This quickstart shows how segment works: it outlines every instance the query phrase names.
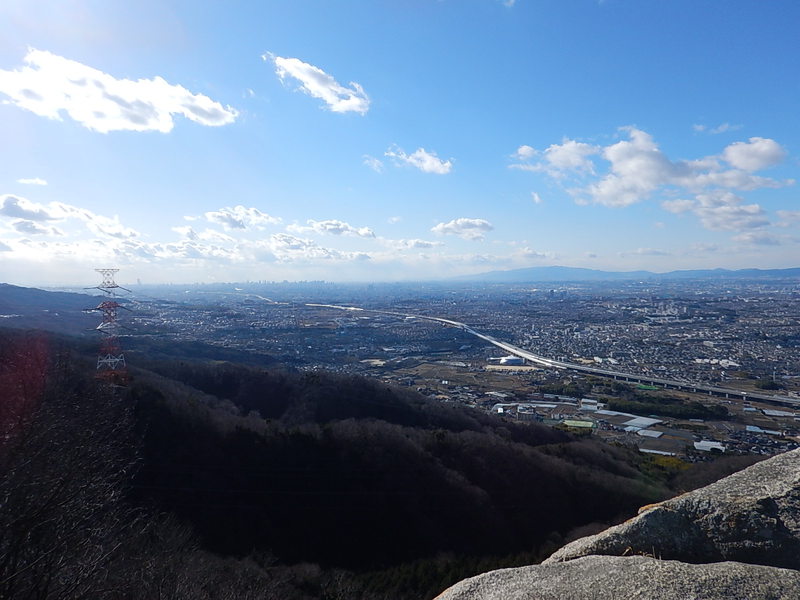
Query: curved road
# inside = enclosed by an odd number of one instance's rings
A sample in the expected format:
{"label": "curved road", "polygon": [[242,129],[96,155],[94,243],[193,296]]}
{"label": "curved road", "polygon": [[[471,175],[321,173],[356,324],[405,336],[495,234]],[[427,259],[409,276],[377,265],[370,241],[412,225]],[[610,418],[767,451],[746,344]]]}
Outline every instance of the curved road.
{"label": "curved road", "polygon": [[340,310],[365,312],[432,321],[459,328],[512,354],[535,364],[547,367],[591,374],[625,381],[652,385],[689,392],[702,393],[729,398],[751,399],[793,408],[800,407],[800,400],[756,392],[750,392],[703,384],[697,384],[675,380],[656,378],[642,375],[626,373],[573,363],[558,361],[537,355],[531,352],[477,331],[463,323],[448,319],[388,311],[322,304],[305,304],[310,307],[331,308]]}

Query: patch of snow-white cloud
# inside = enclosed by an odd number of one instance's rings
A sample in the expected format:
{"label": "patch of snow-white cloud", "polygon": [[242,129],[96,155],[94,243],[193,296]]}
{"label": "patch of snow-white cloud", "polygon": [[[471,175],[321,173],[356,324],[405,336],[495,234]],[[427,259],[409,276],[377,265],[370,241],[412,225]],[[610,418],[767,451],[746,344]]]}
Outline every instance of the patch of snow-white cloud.
{"label": "patch of snow-white cloud", "polygon": [[451,221],[439,223],[430,230],[437,235],[454,235],[469,240],[479,241],[484,239],[485,233],[494,229],[493,225],[488,221],[483,219],[467,218],[458,218]]}
{"label": "patch of snow-white cloud", "polygon": [[44,226],[34,221],[21,219],[13,222],[11,225],[17,232],[28,235],[41,235],[60,236],[64,234],[58,229],[54,227]]}
{"label": "patch of snow-white cloud", "polygon": [[355,82],[350,82],[349,86],[344,86],[335,80],[332,76],[321,69],[297,58],[281,57],[268,53],[261,56],[263,60],[272,62],[275,67],[275,72],[283,83],[289,77],[299,82],[301,90],[308,95],[322,100],[333,113],[355,112],[363,115],[369,110],[370,100],[361,85]]}
{"label": "patch of snow-white cloud", "polygon": [[94,234],[107,237],[122,238],[130,238],[139,236],[138,232],[121,224],[117,216],[111,217],[97,214],[87,209],[60,202],[52,202],[46,205],[40,204],[21,197],[10,195],[2,195],[0,199],[0,217],[16,218],[21,220],[22,224],[14,226],[17,231],[22,232],[41,234],[60,235],[64,234],[61,230],[53,227],[35,227],[30,223],[41,223],[51,221],[60,222],[72,219],[80,221]]}
{"label": "patch of snow-white cloud", "polygon": [[522,160],[529,160],[535,157],[538,153],[532,146],[528,145],[521,145],[513,155],[515,159]]}
{"label": "patch of snow-white cloud", "polygon": [[741,129],[743,125],[737,124],[733,124],[725,122],[715,127],[710,127],[704,124],[694,124],[693,127],[694,131],[716,135]]}
{"label": "patch of snow-white cloud", "polygon": [[35,221],[40,221],[55,220],[57,217],[41,205],[30,201],[24,198],[8,194],[0,197],[0,216],[11,217]]}
{"label": "patch of snow-white cloud", "polygon": [[363,155],[363,164],[365,165],[377,173],[382,173],[384,170],[384,165],[381,160],[370,155]]}
{"label": "patch of snow-white cloud", "polygon": [[726,147],[722,154],[722,158],[734,167],[749,172],[760,170],[779,164],[785,159],[787,152],[782,146],[772,139],[757,137],[752,137],[746,142],[736,142]]}
{"label": "patch of snow-white cloud", "polygon": [[696,195],[695,199],[681,199],[666,201],[661,204],[664,209],[675,214],[690,212],[696,215],[706,229],[720,231],[740,231],[759,228],[769,225],[769,221],[764,210],[757,204],[743,204],[743,199],[729,191],[719,190],[715,190]]}
{"label": "patch of snow-white cloud", "polygon": [[317,221],[312,219],[307,221],[307,225],[305,226],[294,224],[287,226],[287,230],[294,233],[305,234],[312,233],[351,236],[367,238],[374,238],[375,234],[369,227],[354,227],[343,221],[333,219]]}
{"label": "patch of snow-white cloud", "polygon": [[[519,147],[514,156],[518,160],[523,162],[513,164],[511,168],[533,171],[544,172],[555,178],[560,178],[572,172],[594,174],[594,164],[590,157],[599,154],[600,148],[593,145],[568,139],[564,139],[561,144],[552,144],[540,153],[530,146],[524,145]],[[527,162],[538,157],[542,157],[539,162]]]}
{"label": "patch of snow-white cloud", "polygon": [[414,239],[398,239],[394,240],[390,239],[381,239],[380,241],[385,245],[391,248],[398,250],[427,249],[444,246],[444,243],[439,241],[430,241],[416,238]]}
{"label": "patch of snow-white cloud", "polygon": [[[789,181],[782,182],[754,175],[753,171],[777,164],[787,153],[776,141],[763,138],[751,138],[749,142],[737,142],[726,147],[720,156],[704,157],[694,161],[682,160],[673,161],[662,152],[650,134],[633,127],[626,127],[621,130],[628,138],[601,148],[569,139],[542,151],[540,162],[512,164],[513,168],[544,172],[557,179],[567,176],[589,179],[584,186],[569,190],[577,197],[608,206],[626,206],[646,200],[654,193],[670,187],[696,192],[715,187],[739,190],[751,190],[767,187],[777,187],[793,183]],[[595,157],[603,158],[609,165],[608,171],[598,178],[592,178],[599,166]],[[720,160],[728,163],[732,168],[723,167]]]}
{"label": "patch of snow-white cloud", "polygon": [[536,192],[531,192],[531,200],[532,200],[534,204],[541,204],[543,201],[539,194]]}
{"label": "patch of snow-white cloud", "polygon": [[116,238],[121,239],[127,239],[139,237],[139,232],[122,224],[116,215],[111,217],[97,214],[87,209],[59,202],[55,202],[51,204],[58,218],[65,219],[73,218],[82,221],[88,229],[96,235]]}
{"label": "patch of snow-white cloud", "polygon": [[207,229],[199,232],[190,226],[178,226],[171,229],[186,239],[192,241],[199,241],[223,243],[231,243],[235,241],[232,237],[218,231]]}
{"label": "patch of snow-white cloud", "polygon": [[[281,223],[281,219],[265,213],[254,207],[245,207],[241,205],[237,205],[233,207],[224,207],[218,210],[205,212],[203,216],[207,221],[217,224],[228,230],[245,230],[253,228],[262,229],[269,225],[277,225]],[[184,217],[188,220],[194,220],[198,217],[190,217]]]}
{"label": "patch of snow-white cloud", "polygon": [[[650,134],[634,127],[620,129],[625,138],[602,147],[567,139],[542,151],[523,146],[514,154],[518,161],[510,167],[545,173],[561,184],[568,177],[571,184],[566,188],[578,204],[596,203],[611,207],[626,207],[660,195],[662,208],[676,214],[689,212],[697,216],[704,227],[713,230],[742,231],[765,227],[770,224],[763,209],[758,203],[746,203],[743,198],[734,193],[793,185],[793,180],[781,181],[758,175],[757,171],[779,164],[788,154],[776,140],[752,136],[747,142],[735,142],[725,147],[720,154],[690,160],[669,158],[661,149]],[[734,130],[734,126],[720,127],[714,129]],[[696,126],[697,130],[706,131],[706,126]]]}
{"label": "patch of snow-white cloud", "polygon": [[515,251],[513,255],[516,258],[528,260],[534,260],[555,259],[555,253],[548,251],[543,252],[535,250],[527,246],[525,246]]}
{"label": "patch of snow-white cloud", "polygon": [[438,174],[443,175],[451,172],[453,164],[453,159],[443,160],[439,158],[435,152],[429,152],[421,147],[409,155],[402,149],[396,146],[391,146],[383,155],[392,158],[399,164],[412,166],[426,173]]}
{"label": "patch of snow-white cloud", "polygon": [[267,245],[278,260],[283,262],[300,261],[331,260],[365,260],[370,258],[369,254],[362,252],[346,252],[321,246],[312,240],[301,238],[285,233],[277,233],[270,236]]}
{"label": "patch of snow-white cloud", "polygon": [[180,85],[171,84],[159,76],[149,79],[120,79],[87,65],[42,50],[30,49],[24,59],[26,66],[13,70],[0,70],[0,92],[9,98],[8,102],[47,118],[62,121],[62,112],[88,129],[103,133],[122,130],[170,132],[174,126],[173,115],[180,115],[201,125],[218,126],[233,122],[238,114],[234,108],[223,105],[202,94],[193,93]]}
{"label": "patch of snow-white cloud", "polygon": [[25,185],[30,185],[47,186],[49,183],[45,180],[37,177],[35,178],[22,178],[15,180],[19,183]]}

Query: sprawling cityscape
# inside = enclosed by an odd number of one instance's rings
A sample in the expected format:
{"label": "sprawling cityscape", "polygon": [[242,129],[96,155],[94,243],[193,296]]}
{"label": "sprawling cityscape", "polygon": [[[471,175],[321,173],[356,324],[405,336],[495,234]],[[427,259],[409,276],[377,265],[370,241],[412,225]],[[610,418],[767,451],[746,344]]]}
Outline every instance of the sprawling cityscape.
{"label": "sprawling cityscape", "polygon": [[772,454],[800,446],[800,293],[794,281],[612,282],[556,284],[398,284],[342,285],[321,282],[135,287],[125,302],[132,310],[127,323],[130,341],[148,337],[204,342],[273,357],[300,370],[322,370],[362,375],[414,389],[442,402],[471,406],[515,420],[537,422],[638,447],[640,451],[696,459],[721,452]]}

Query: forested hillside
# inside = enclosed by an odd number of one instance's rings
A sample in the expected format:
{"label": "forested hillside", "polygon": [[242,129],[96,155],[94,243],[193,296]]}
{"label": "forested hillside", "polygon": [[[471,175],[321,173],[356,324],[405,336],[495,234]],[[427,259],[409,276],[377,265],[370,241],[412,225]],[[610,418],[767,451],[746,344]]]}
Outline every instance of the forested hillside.
{"label": "forested hillside", "polygon": [[0,597],[125,597],[426,598],[472,572],[542,559],[569,537],[630,516],[641,505],[672,495],[667,479],[631,451],[535,425],[511,423],[478,412],[431,402],[411,391],[392,388],[361,378],[299,372],[273,365],[263,368],[227,363],[159,360],[133,371],[130,386],[114,389],[93,379],[92,362],[66,343],[40,333],[0,332],[0,361],[2,505],[0,517]]}

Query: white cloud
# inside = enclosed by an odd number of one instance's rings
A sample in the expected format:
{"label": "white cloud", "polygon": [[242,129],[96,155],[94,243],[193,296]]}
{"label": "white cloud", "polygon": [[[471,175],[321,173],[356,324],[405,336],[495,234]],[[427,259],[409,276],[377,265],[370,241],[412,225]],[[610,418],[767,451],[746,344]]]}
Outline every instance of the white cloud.
{"label": "white cloud", "polygon": [[41,205],[37,204],[26,199],[12,195],[4,195],[0,197],[0,215],[8,217],[12,217],[35,221],[40,221],[53,220],[57,218]]}
{"label": "white cloud", "polygon": [[602,149],[602,155],[611,165],[610,172],[585,190],[595,202],[609,206],[625,206],[636,203],[646,198],[656,189],[689,172],[688,167],[671,162],[658,148],[649,134],[634,128],[628,128],[629,140],[623,140]]}
{"label": "white cloud", "polygon": [[697,204],[696,200],[686,199],[677,199],[673,200],[668,200],[661,203],[662,207],[666,210],[675,214],[679,214],[687,212],[693,209]]}
{"label": "white cloud", "polygon": [[388,246],[398,250],[415,249],[427,249],[444,246],[444,243],[439,241],[431,241],[420,239],[401,239],[395,240],[383,239],[382,242]]}
{"label": "white cloud", "polygon": [[89,129],[103,133],[120,130],[169,132],[174,126],[173,115],[181,115],[197,123],[208,126],[219,126],[233,122],[239,113],[231,107],[222,105],[202,94],[195,94],[180,85],[174,85],[157,76],[152,79],[118,79],[99,70],[45,51],[30,49],[24,59],[27,65],[16,70],[0,70],[0,91],[10,98],[10,102],[41,116],[61,121],[62,112]]}
{"label": "white cloud", "polygon": [[11,252],[12,248],[8,245],[1,241],[0,242],[0,252]]}
{"label": "white cloud", "polygon": [[542,156],[542,161],[537,163],[526,162],[510,165],[514,168],[525,170],[545,172],[556,179],[572,172],[594,174],[594,164],[590,157],[600,153],[600,147],[568,139],[564,139],[561,144],[553,144],[540,153],[530,146],[520,146],[514,155],[517,159],[523,161],[529,161],[538,156]]}
{"label": "white cloud", "polygon": [[633,251],[631,254],[642,256],[668,256],[671,254],[664,250],[655,248],[645,247],[640,247]]}
{"label": "white cloud", "polygon": [[494,229],[493,225],[489,222],[483,219],[462,218],[458,218],[446,223],[439,223],[430,230],[437,235],[455,235],[467,240],[483,240],[485,233]]}
{"label": "white cloud", "polygon": [[699,132],[705,132],[709,134],[716,135],[741,129],[743,125],[737,124],[732,124],[725,122],[715,127],[710,127],[703,124],[694,124],[693,127],[694,131]]}
{"label": "white cloud", "polygon": [[534,148],[528,145],[521,145],[517,150],[513,156],[519,160],[529,160],[535,157],[538,153]]}
{"label": "white cloud", "polygon": [[375,234],[370,228],[366,227],[356,228],[345,222],[333,219],[320,221],[310,220],[307,221],[307,226],[302,226],[295,224],[288,225],[286,230],[302,234],[309,233],[339,235],[369,238],[374,238]]}
{"label": "white cloud", "polygon": [[717,244],[704,242],[700,242],[690,245],[690,253],[695,254],[700,254],[713,253],[718,251],[719,247]]}
{"label": "white cloud", "polygon": [[[719,157],[706,157],[692,161],[672,161],[662,152],[649,134],[633,127],[622,128],[629,138],[601,148],[572,140],[566,140],[561,144],[551,146],[543,152],[543,161],[536,163],[514,164],[513,168],[545,172],[557,180],[568,175],[586,178],[594,174],[597,166],[590,157],[598,154],[610,164],[606,174],[582,187],[569,190],[580,202],[587,198],[596,203],[617,207],[631,205],[647,199],[654,193],[670,187],[698,192],[712,188],[747,190],[791,184],[792,181],[779,182],[772,179],[753,175],[752,171],[775,164],[785,157],[785,150],[773,140],[752,137],[749,143],[741,142],[728,146]],[[720,158],[732,165],[733,169],[722,168]]]}
{"label": "white cloud", "polygon": [[[568,176],[578,180],[578,185],[567,189],[579,204],[594,203],[614,207],[623,207],[644,201],[657,194],[667,197],[660,202],[664,209],[675,214],[691,213],[697,216],[704,227],[711,230],[740,231],[758,229],[770,224],[760,204],[748,204],[733,192],[779,187],[794,184],[793,180],[780,181],[756,175],[755,171],[776,165],[786,157],[787,151],[774,140],[756,137],[729,145],[718,155],[702,157],[694,160],[672,160],[665,155],[648,133],[633,127],[621,128],[627,138],[603,147],[597,147],[570,140],[551,146],[543,152],[527,151],[523,154],[540,160],[511,166],[528,170],[544,172],[559,181]],[[598,175],[599,163],[595,155],[608,163],[607,171]],[[691,198],[673,198],[677,193],[687,193]],[[733,126],[721,126],[714,129],[732,130]],[[704,132],[708,127],[697,125],[695,129]]]}
{"label": "white cloud", "polygon": [[[118,217],[108,217],[96,214],[86,209],[59,202],[51,202],[47,206],[33,202],[24,198],[11,195],[0,196],[0,216],[21,219],[26,222],[63,221],[70,219],[81,220],[89,230],[97,235],[118,238],[129,238],[136,237],[140,234],[132,229],[124,226],[120,223]],[[14,227],[21,232],[25,229],[29,233],[62,235],[62,231],[55,228],[33,227],[27,224]]]}
{"label": "white cloud", "polygon": [[163,259],[171,260],[178,259],[235,261],[241,258],[235,250],[212,244],[205,244],[192,240],[183,240],[173,243],[152,245],[152,246],[130,244],[121,246],[121,251],[137,253],[145,257],[152,256]]}
{"label": "white cloud", "polygon": [[398,216],[392,216],[387,219],[388,224],[394,224],[398,223],[402,221],[402,217]]}
{"label": "white cloud", "polygon": [[598,153],[598,148],[592,145],[572,140],[565,140],[561,144],[551,145],[544,152],[545,159],[551,168],[560,171],[574,170],[575,171],[584,171],[590,173],[594,173],[594,166],[592,161],[588,157]]}
{"label": "white cloud", "polygon": [[196,231],[190,226],[180,226],[176,227],[172,227],[172,230],[189,240],[195,240],[199,239]]}
{"label": "white cloud", "polygon": [[[245,230],[251,228],[263,229],[266,225],[276,225],[282,223],[281,219],[262,212],[258,209],[253,207],[248,208],[241,205],[231,207],[225,207],[215,211],[210,211],[203,214],[204,218],[210,222],[221,225],[228,230]],[[195,220],[197,217],[186,216],[186,220]]]}
{"label": "white cloud", "polygon": [[230,243],[236,241],[232,237],[217,231],[209,229],[205,229],[204,231],[198,232],[192,226],[178,226],[171,229],[188,240],[193,241],[201,241],[223,243]]}
{"label": "white cloud", "polygon": [[267,245],[279,261],[285,262],[298,260],[302,261],[325,260],[363,260],[371,258],[368,254],[361,252],[345,252],[320,246],[314,241],[297,237],[284,233],[277,233],[270,237]]}
{"label": "white cloud", "polygon": [[439,159],[435,152],[428,152],[421,147],[411,154],[407,154],[400,148],[396,146],[392,146],[386,151],[384,155],[395,159],[398,163],[412,166],[424,172],[436,174],[447,174],[451,171],[453,163],[453,159],[445,160]]}
{"label": "white cloud", "polygon": [[31,235],[51,235],[60,236],[64,234],[61,231],[54,227],[45,227],[34,221],[24,220],[18,220],[12,223],[13,228],[20,233]]}
{"label": "white cloud", "polygon": [[532,200],[534,204],[541,204],[543,201],[539,194],[536,192],[531,192],[531,200]]}
{"label": "white cloud", "polygon": [[747,231],[739,234],[733,237],[733,240],[748,245],[752,245],[765,246],[763,245],[773,246],[780,245],[781,243],[780,239],[775,235],[765,231]]}
{"label": "white cloud", "polygon": [[789,227],[797,223],[800,223],[800,210],[777,210],[776,214],[780,220],[780,222],[776,223],[776,226],[781,227]]}
{"label": "white cloud", "polygon": [[706,229],[721,231],[739,231],[763,227],[770,224],[764,210],[757,204],[744,205],[742,198],[728,191],[720,190],[713,190],[706,193],[698,194],[695,199],[681,199],[662,202],[662,207],[669,211],[677,214],[691,212],[697,216]]}
{"label": "white cloud", "polygon": [[356,112],[363,115],[369,110],[370,100],[360,84],[352,82],[346,87],[337,82],[333,77],[317,67],[295,58],[280,57],[268,53],[261,56],[263,60],[273,62],[276,68],[276,73],[283,82],[287,76],[300,82],[300,89],[305,93],[313,97],[323,100],[332,112]]}
{"label": "white cloud", "polygon": [[382,173],[384,170],[384,165],[382,161],[370,155],[363,155],[363,164],[378,173]]}
{"label": "white cloud", "polygon": [[742,125],[738,124],[734,125],[727,122],[725,122],[716,127],[710,129],[708,133],[715,134],[719,134],[724,133],[730,131],[735,131],[741,129]]}
{"label": "white cloud", "polygon": [[58,202],[53,202],[51,206],[58,217],[62,219],[73,218],[83,221],[87,228],[97,235],[123,239],[139,237],[139,232],[120,223],[118,216],[109,217],[96,214],[89,210]]}
{"label": "white cloud", "polygon": [[38,178],[25,178],[17,179],[17,183],[28,185],[32,185],[45,186],[49,184],[46,180],[36,177]]}
{"label": "white cloud", "polygon": [[773,140],[759,137],[751,137],[748,142],[736,142],[726,147],[722,155],[723,159],[736,168],[749,172],[760,170],[780,163],[786,156],[786,150]]}
{"label": "white cloud", "polygon": [[530,260],[531,259],[536,260],[551,259],[555,258],[555,254],[552,252],[543,252],[534,250],[527,246],[522,248],[521,248],[514,253],[514,256],[518,258]]}

